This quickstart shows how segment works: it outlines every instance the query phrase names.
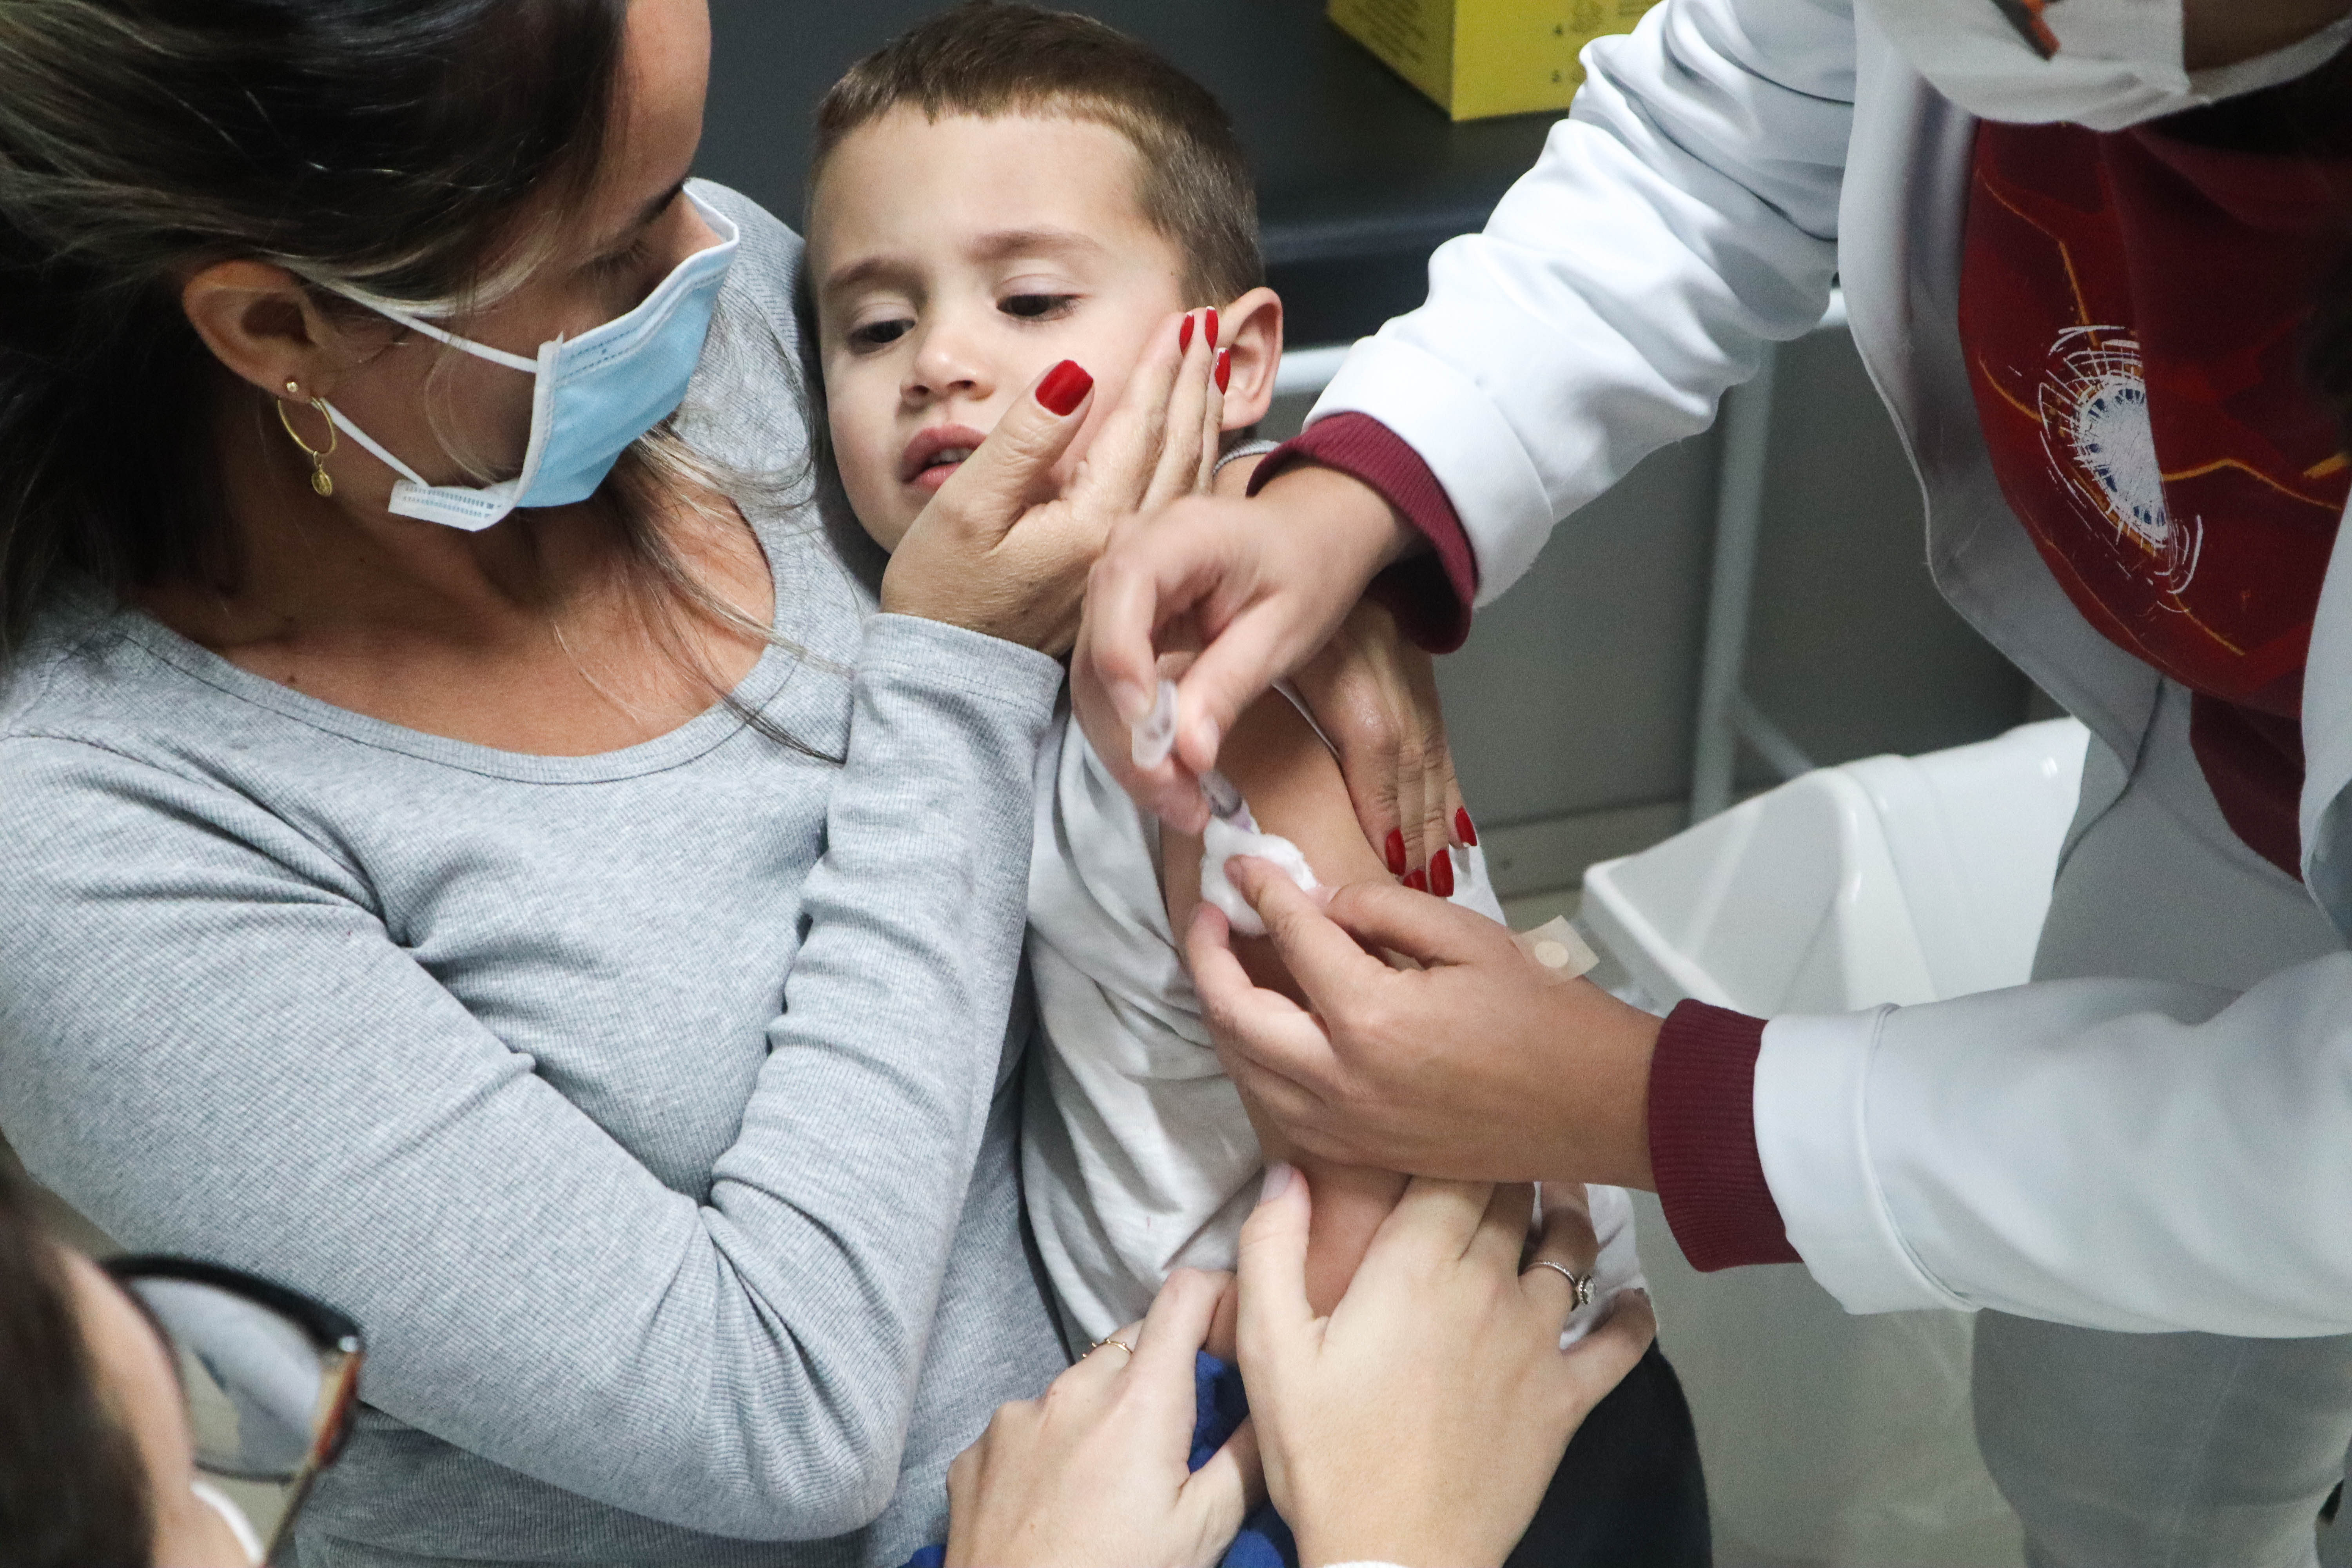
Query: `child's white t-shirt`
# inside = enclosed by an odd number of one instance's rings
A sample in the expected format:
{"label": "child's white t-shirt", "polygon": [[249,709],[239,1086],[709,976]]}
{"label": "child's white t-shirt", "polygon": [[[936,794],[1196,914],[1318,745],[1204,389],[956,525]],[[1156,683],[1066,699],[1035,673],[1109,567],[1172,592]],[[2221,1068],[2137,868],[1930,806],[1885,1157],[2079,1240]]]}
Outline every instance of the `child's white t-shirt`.
{"label": "child's white t-shirt", "polygon": [[[1167,916],[1160,881],[1158,822],[1144,816],[1104,767],[1066,710],[1040,752],[1027,941],[1043,1037],[1029,1058],[1022,1138],[1025,1205],[1068,1331],[1081,1346],[1140,1319],[1170,1271],[1178,1267],[1233,1268],[1240,1227],[1257,1200],[1264,1158],[1237,1092],[1222,1070]],[[1590,1187],[1594,1228],[1602,1245],[1592,1304],[1569,1321],[1570,1340],[1604,1317],[1614,1291],[1643,1285],[1628,1197],[1620,1188]],[[1470,849],[1452,900],[1501,921],[1480,851]]]}

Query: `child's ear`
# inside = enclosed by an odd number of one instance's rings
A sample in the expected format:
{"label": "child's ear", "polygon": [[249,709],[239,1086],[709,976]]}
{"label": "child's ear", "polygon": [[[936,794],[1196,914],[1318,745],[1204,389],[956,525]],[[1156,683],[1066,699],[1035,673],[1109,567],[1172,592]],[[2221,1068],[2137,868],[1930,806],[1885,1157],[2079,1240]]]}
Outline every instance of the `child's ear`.
{"label": "child's ear", "polygon": [[1221,345],[1230,355],[1230,368],[1223,408],[1222,429],[1232,431],[1254,425],[1265,416],[1272,400],[1283,342],[1283,309],[1279,297],[1269,288],[1258,286],[1220,310]]}

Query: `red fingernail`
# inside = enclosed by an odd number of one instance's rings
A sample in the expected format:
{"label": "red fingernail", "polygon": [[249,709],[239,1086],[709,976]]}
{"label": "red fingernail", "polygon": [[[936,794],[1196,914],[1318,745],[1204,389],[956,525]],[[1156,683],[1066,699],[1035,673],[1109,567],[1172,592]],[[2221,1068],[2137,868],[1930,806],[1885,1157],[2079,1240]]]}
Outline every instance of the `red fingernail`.
{"label": "red fingernail", "polygon": [[1217,353],[1214,369],[1214,379],[1216,386],[1221,394],[1227,390],[1231,373],[1230,350],[1221,349]]}
{"label": "red fingernail", "polygon": [[1430,890],[1440,898],[1452,898],[1454,886],[1454,879],[1450,851],[1443,850],[1432,861],[1429,868]]}
{"label": "red fingernail", "polygon": [[1402,876],[1406,868],[1406,853],[1401,828],[1392,828],[1385,842],[1384,850],[1388,868],[1392,875]]}
{"label": "red fingernail", "polygon": [[1065,360],[1052,368],[1038,384],[1035,395],[1041,404],[1056,416],[1066,416],[1084,400],[1094,384],[1094,378],[1074,361]]}
{"label": "red fingernail", "polygon": [[1193,332],[1193,318],[1188,311],[1181,320],[1179,335],[1180,355],[1187,351]]}
{"label": "red fingernail", "polygon": [[1466,813],[1466,808],[1458,807],[1454,819],[1459,840],[1465,846],[1475,847],[1478,843],[1478,838],[1471,819]]}
{"label": "red fingernail", "polygon": [[1206,344],[1213,349],[1217,346],[1219,338],[1219,320],[1217,312],[1214,308],[1209,308],[1204,310],[1204,326]]}
{"label": "red fingernail", "polygon": [[1405,875],[1402,879],[1402,886],[1414,890],[1426,892],[1430,887],[1427,874],[1424,870],[1417,868]]}

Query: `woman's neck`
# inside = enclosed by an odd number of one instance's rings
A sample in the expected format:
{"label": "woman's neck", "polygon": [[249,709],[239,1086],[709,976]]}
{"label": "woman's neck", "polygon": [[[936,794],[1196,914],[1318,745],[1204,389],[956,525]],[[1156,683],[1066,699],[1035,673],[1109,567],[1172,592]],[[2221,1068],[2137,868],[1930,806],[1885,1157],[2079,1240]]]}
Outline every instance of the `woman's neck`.
{"label": "woman's neck", "polygon": [[[479,534],[397,517],[346,494],[341,502],[315,495],[263,425],[238,411],[222,419],[216,450],[235,578],[226,585],[179,582],[140,591],[135,601],[163,624],[251,673],[342,708],[405,727],[505,750],[559,755],[592,754],[654,739],[704,710],[758,661],[759,640],[672,610],[633,563],[631,546],[604,501],[520,511]],[[759,626],[772,616],[771,576],[747,525],[712,526],[694,506],[678,504],[661,520],[677,552],[718,596]]]}

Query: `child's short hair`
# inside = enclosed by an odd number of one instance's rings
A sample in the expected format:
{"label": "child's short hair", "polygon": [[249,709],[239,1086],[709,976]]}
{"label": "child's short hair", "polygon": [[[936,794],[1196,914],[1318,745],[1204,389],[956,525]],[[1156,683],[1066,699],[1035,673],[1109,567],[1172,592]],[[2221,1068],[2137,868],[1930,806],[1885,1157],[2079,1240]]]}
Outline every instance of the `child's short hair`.
{"label": "child's short hair", "polygon": [[819,103],[809,189],[833,150],[852,131],[902,105],[918,108],[931,121],[952,114],[990,118],[1022,112],[1058,113],[1103,124],[1127,137],[1139,158],[1139,205],[1147,222],[1179,248],[1187,262],[1186,288],[1202,303],[1221,304],[1264,282],[1254,188],[1244,153],[1227,117],[1211,93],[1143,45],[1094,18],[1024,5],[972,0],[923,22],[852,67]]}

